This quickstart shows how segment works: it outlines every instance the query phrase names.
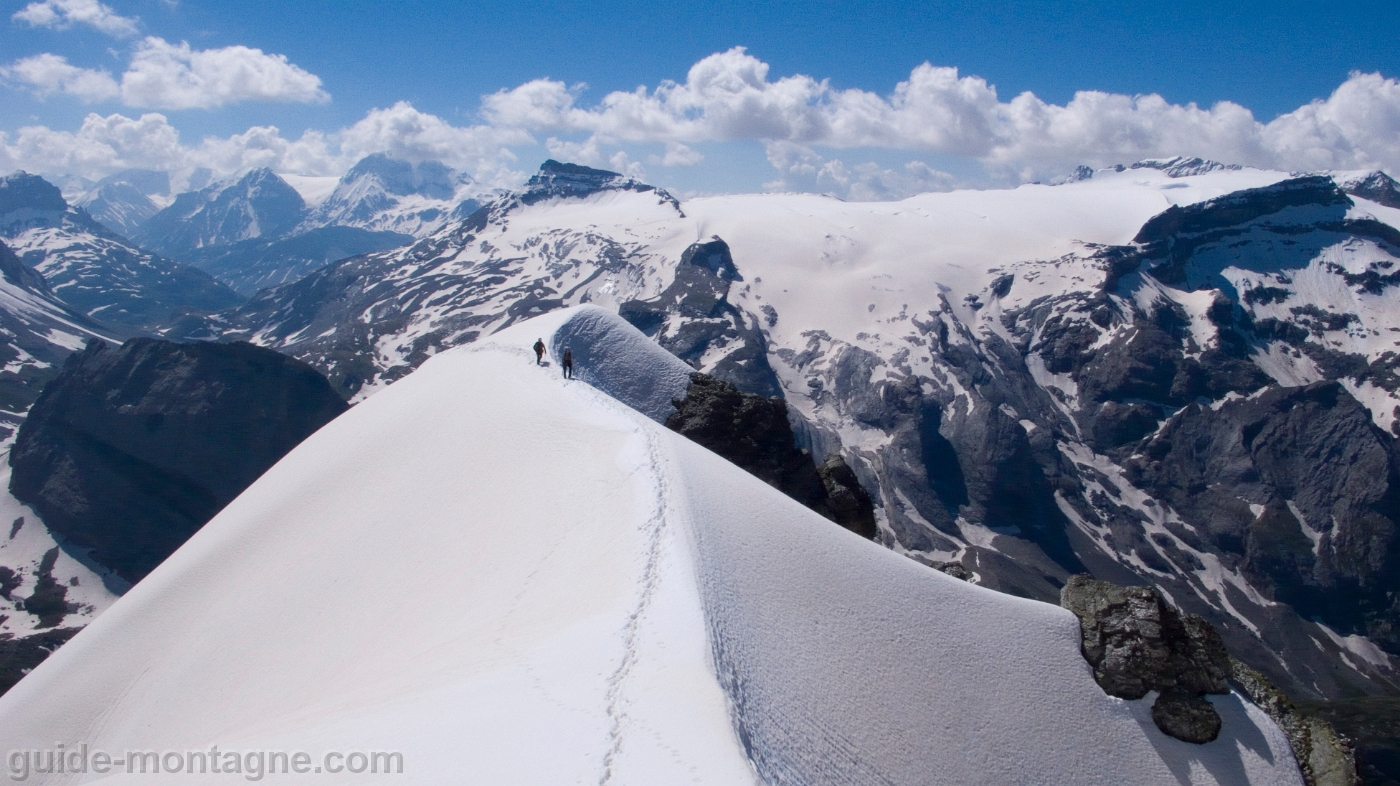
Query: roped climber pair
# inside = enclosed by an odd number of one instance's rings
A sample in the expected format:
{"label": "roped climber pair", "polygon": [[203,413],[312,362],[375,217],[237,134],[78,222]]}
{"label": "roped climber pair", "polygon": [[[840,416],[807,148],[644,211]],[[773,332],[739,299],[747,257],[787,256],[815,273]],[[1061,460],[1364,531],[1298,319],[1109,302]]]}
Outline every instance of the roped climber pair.
{"label": "roped climber pair", "polygon": [[[571,349],[566,347],[562,357],[562,362],[563,374],[566,379],[572,379],[573,360]],[[545,350],[545,345],[541,338],[537,340],[533,347],[537,360],[537,365],[541,365]]]}

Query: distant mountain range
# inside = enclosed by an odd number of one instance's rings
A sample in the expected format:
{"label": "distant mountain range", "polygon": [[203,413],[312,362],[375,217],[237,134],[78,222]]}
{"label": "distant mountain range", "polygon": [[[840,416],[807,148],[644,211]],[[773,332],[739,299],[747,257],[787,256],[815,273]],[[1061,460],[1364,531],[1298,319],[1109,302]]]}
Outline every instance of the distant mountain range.
{"label": "distant mountain range", "polygon": [[118,331],[130,334],[168,323],[173,313],[188,310],[211,312],[237,305],[243,298],[205,272],[140,248],[93,219],[83,208],[69,207],[58,188],[37,176],[18,173],[0,178],[0,237],[29,265],[42,275],[50,288],[70,306]]}

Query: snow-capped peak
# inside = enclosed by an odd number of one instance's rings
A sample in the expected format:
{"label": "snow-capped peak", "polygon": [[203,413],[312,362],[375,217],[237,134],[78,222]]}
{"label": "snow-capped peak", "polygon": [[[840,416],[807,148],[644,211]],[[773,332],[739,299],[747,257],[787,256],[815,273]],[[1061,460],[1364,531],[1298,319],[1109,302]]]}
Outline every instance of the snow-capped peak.
{"label": "snow-capped peak", "polygon": [[1363,198],[1387,207],[1400,208],[1400,185],[1382,170],[1361,170],[1322,173],[1329,175],[1341,189],[1349,194]]}
{"label": "snow-capped peak", "polygon": [[344,175],[304,221],[303,230],[332,225],[358,227],[372,230],[391,231],[422,237],[440,229],[455,217],[467,215],[478,207],[481,190],[468,175],[433,160],[414,163],[377,152],[361,160]]}
{"label": "snow-capped peak", "polygon": [[283,236],[300,224],[306,213],[305,203],[299,193],[273,171],[264,166],[210,185],[197,191],[180,194],[171,205],[150,218],[131,237],[143,246],[177,257],[197,248],[228,244],[251,238]]}

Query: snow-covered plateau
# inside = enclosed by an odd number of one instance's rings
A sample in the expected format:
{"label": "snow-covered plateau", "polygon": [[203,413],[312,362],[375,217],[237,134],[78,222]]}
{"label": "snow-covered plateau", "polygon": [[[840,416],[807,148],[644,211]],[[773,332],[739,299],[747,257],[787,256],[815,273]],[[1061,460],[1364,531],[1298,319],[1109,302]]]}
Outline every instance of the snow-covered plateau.
{"label": "snow-covered plateau", "polygon": [[[1261,712],[1234,694],[1211,698],[1225,722],[1219,740],[1197,747],[1162,735],[1149,719],[1149,703],[1105,696],[1079,652],[1079,623],[1067,610],[963,583],[845,531],[632,408],[655,409],[654,391],[679,386],[687,369],[602,308],[558,310],[437,356],[305,440],[133,589],[0,700],[0,750],[53,750],[57,743],[106,753],[220,751],[307,752],[319,766],[326,751],[401,752],[404,782],[715,784],[1302,783],[1285,738]],[[589,349],[591,363],[571,382],[553,365],[537,366],[529,347],[540,336],[555,358],[564,345]],[[33,783],[86,783],[97,774],[33,774]],[[154,782],[116,767],[105,782]],[[181,783],[229,778],[182,775]]]}

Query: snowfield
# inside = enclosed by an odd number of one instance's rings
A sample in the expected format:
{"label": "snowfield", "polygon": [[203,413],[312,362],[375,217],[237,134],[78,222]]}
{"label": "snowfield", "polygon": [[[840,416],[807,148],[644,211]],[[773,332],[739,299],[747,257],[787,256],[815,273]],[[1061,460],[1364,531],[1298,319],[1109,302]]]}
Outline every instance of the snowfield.
{"label": "snowfield", "polygon": [[[656,423],[686,368],[602,308],[558,311],[434,357],[413,373],[354,408],[297,447],[156,570],[0,700],[0,751],[52,749],[57,741],[103,751],[306,751],[394,751],[403,753],[404,774],[385,778],[393,783],[566,784],[1032,784],[1301,784],[1281,731],[1238,695],[1212,697],[1225,722],[1220,740],[1200,747],[1165,737],[1150,720],[1151,697],[1132,703],[1104,695],[1080,655],[1078,625],[1070,612],[960,582],[849,533]],[[553,357],[566,344],[574,351],[580,379],[565,382]],[[553,365],[537,367],[529,346],[545,337]],[[98,775],[32,775],[40,783],[87,782]],[[117,769],[111,782],[154,782]]]}

